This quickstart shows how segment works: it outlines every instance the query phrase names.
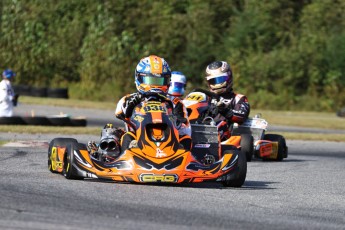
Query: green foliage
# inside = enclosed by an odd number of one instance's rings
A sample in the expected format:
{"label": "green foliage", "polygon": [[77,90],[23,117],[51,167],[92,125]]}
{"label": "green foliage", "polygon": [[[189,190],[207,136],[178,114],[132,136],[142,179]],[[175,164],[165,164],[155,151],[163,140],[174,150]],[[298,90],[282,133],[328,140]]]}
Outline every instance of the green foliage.
{"label": "green foliage", "polygon": [[233,68],[235,91],[247,95],[253,108],[319,110],[335,111],[340,107],[345,105],[345,0],[314,0],[292,1],[266,0],[257,1],[251,0],[173,0],[163,1],[141,0],[48,0],[1,0],[0,5],[0,68],[12,68],[17,74],[15,83],[54,87],[68,87],[71,98],[88,99],[98,101],[115,101],[125,94],[135,91],[134,80],[134,68],[142,57],[152,54],[164,57],[173,69],[184,72],[189,80],[187,91],[197,87],[205,87],[204,72],[207,64],[216,60],[227,60]]}

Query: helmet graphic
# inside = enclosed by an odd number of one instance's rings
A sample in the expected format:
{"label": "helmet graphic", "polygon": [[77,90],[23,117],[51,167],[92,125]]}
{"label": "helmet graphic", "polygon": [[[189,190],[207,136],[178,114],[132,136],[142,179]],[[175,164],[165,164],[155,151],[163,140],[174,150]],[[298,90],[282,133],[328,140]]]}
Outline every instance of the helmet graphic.
{"label": "helmet graphic", "polygon": [[171,74],[171,78],[168,94],[173,96],[180,97],[184,95],[186,84],[186,79],[185,75],[182,72],[174,71]]}
{"label": "helmet graphic", "polygon": [[167,93],[171,75],[171,71],[169,66],[167,62],[162,58],[154,55],[150,55],[150,56],[142,58],[136,67],[135,74],[135,81],[136,87],[139,92],[144,94],[149,92],[153,92],[166,94]]}
{"label": "helmet graphic", "polygon": [[226,92],[230,92],[232,89],[233,83],[232,72],[230,66],[227,62],[223,61],[215,61],[217,62],[213,62],[207,66],[206,71],[206,79],[208,83],[211,92],[213,92],[217,94],[221,94]]}

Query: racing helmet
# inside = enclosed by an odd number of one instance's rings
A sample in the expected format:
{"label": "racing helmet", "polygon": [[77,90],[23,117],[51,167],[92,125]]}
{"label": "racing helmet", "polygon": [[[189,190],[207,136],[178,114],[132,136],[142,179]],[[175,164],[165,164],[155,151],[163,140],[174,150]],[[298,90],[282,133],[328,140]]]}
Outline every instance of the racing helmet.
{"label": "racing helmet", "polygon": [[161,93],[166,94],[168,90],[171,75],[171,71],[169,66],[167,62],[162,58],[155,55],[150,55],[150,56],[142,58],[136,67],[135,72],[135,81],[136,87],[139,92],[144,94],[150,92]]}
{"label": "racing helmet", "polygon": [[222,94],[223,93],[232,91],[233,81],[232,72],[230,66],[227,62],[223,61],[215,61],[208,65],[206,69],[206,79],[208,83],[211,92],[218,94]]}
{"label": "racing helmet", "polygon": [[168,94],[173,96],[180,97],[184,95],[186,86],[186,79],[185,75],[181,72],[177,71],[173,71],[171,74],[171,78]]}
{"label": "racing helmet", "polygon": [[17,75],[10,69],[7,69],[3,71],[2,76],[7,79],[11,79],[13,77]]}

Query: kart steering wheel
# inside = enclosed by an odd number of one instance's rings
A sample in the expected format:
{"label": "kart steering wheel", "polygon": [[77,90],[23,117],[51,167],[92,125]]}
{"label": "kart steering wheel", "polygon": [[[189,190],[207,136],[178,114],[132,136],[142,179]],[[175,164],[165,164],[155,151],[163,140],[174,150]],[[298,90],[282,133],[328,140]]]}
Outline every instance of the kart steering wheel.
{"label": "kart steering wheel", "polygon": [[153,97],[156,99],[157,99],[162,102],[167,102],[171,108],[174,108],[174,106],[172,102],[167,96],[157,93],[151,92],[147,92],[149,93],[142,94],[140,95],[144,98],[148,98]]}

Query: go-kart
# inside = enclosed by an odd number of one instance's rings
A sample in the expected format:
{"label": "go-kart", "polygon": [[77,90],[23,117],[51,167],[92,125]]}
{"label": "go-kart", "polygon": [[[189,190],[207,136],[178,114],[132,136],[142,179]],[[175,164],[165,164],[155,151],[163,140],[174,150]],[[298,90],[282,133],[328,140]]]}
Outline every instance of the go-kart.
{"label": "go-kart", "polygon": [[254,140],[254,157],[266,160],[271,160],[282,161],[283,159],[288,157],[288,149],[285,138],[281,135],[275,134],[266,134],[268,123],[265,119],[261,118],[261,114],[258,114],[253,117],[249,118],[240,125],[235,123],[232,130],[232,135],[236,135],[249,134],[253,136]]}
{"label": "go-kart", "polygon": [[[199,158],[204,158],[205,155],[212,155],[216,160],[222,158],[222,152],[229,149],[237,149],[245,156],[248,163],[252,158],[254,149],[253,148],[254,141],[252,135],[244,133],[236,135],[234,134],[230,135],[229,125],[226,121],[219,121],[216,123],[213,118],[218,116],[218,111],[216,103],[220,98],[219,96],[209,91],[202,89],[195,89],[183,99],[183,104],[186,106],[190,123],[192,128],[192,139],[193,147],[192,152],[199,152]],[[210,137],[217,137],[213,133],[219,133],[220,139],[214,140]],[[229,133],[225,135],[223,126],[225,127]],[[220,149],[220,152],[215,150]],[[212,146],[208,144],[213,143]]]}
{"label": "go-kart", "polygon": [[[132,114],[127,116],[126,121],[126,128],[128,132],[124,135],[131,135],[133,139],[127,149],[121,149],[120,155],[112,154],[111,158],[103,156],[107,154],[95,154],[88,148],[86,144],[79,143],[76,139],[70,138],[56,138],[50,141],[48,152],[48,167],[51,172],[61,173],[68,179],[100,178],[105,179],[109,179],[118,182],[151,183],[186,183],[210,181],[217,181],[228,187],[241,187],[245,181],[247,169],[247,163],[245,157],[235,149],[228,149],[222,152],[221,157],[216,160],[209,160],[206,155],[203,159],[199,159],[189,150],[184,148],[180,143],[180,138],[177,127],[178,123],[177,119],[173,114],[173,105],[171,101],[163,95],[157,94],[147,94],[142,96],[142,100],[135,108]],[[103,151],[113,151],[113,154],[118,146],[116,141],[112,142],[108,135],[107,137],[101,137],[101,140],[109,139],[103,145]],[[218,133],[212,133],[212,139],[218,139]],[[202,143],[205,146],[213,144],[206,141]],[[102,130],[102,135],[107,132],[107,130]]]}

